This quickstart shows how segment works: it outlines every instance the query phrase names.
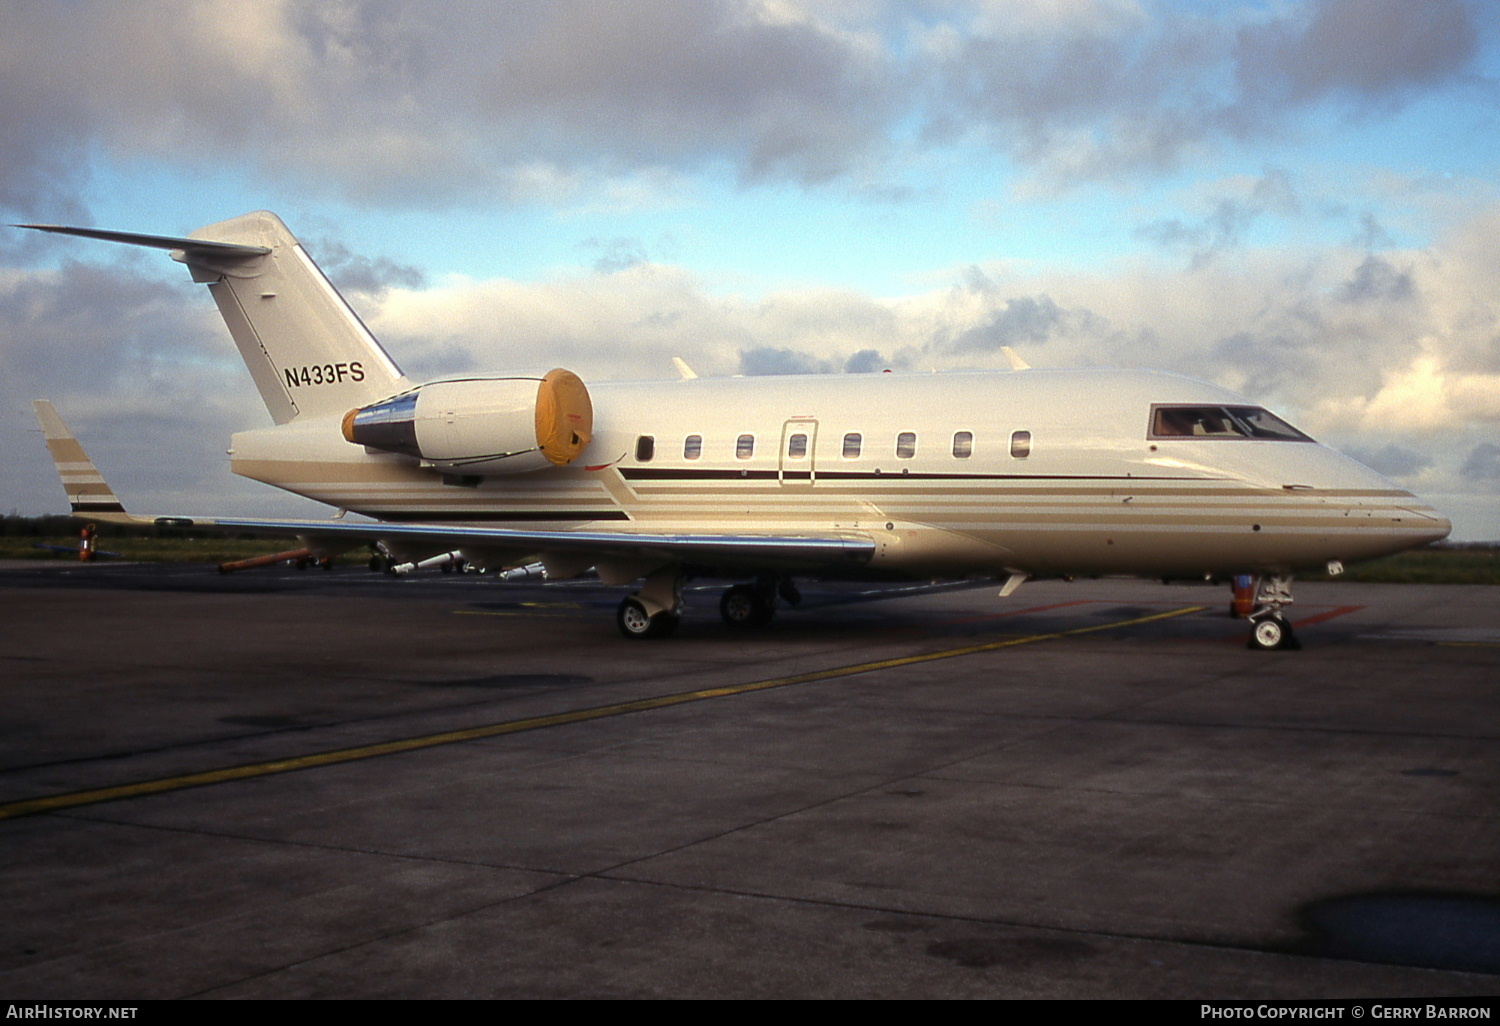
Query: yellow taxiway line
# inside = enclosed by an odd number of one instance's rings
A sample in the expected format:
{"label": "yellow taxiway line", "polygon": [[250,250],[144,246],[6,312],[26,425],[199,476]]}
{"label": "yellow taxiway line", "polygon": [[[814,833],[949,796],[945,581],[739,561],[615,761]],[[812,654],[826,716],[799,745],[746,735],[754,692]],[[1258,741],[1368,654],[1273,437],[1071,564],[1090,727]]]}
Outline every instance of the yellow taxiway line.
{"label": "yellow taxiway line", "polygon": [[354,761],[668,707],[773,688],[832,680],[876,671],[1004,649],[1039,642],[1147,623],[1201,611],[1206,607],[1192,606],[1125,620],[1034,635],[1025,635],[933,652],[855,664],[739,684],[696,690],[392,741],[101,788],[21,800],[0,804],[0,820],[148,795]]}

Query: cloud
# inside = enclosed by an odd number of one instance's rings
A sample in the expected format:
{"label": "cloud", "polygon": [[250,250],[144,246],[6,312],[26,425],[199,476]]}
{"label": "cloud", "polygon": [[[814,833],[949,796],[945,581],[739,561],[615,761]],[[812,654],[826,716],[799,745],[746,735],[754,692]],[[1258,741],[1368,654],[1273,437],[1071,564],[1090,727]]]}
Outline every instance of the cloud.
{"label": "cloud", "polygon": [[0,282],[0,377],[25,394],[82,398],[91,404],[124,401],[136,411],[193,399],[206,381],[238,363],[231,349],[224,355],[213,342],[217,319],[209,308],[192,304],[194,287],[186,283],[170,284],[141,272],[142,260],[127,259],[111,266],[67,261],[56,271],[7,274]]}
{"label": "cloud", "polygon": [[1247,99],[1266,103],[1304,104],[1340,93],[1362,102],[1388,105],[1413,89],[1457,76],[1477,53],[1477,27],[1464,0],[1428,0],[1417,7],[1403,0],[1322,0],[1291,11],[1287,16],[1244,28],[1237,39],[1236,60],[1240,83]]}
{"label": "cloud", "polygon": [[167,0],[135,5],[78,0],[72,3],[0,5],[0,205],[23,218],[78,221],[91,171],[114,164],[162,163],[186,173],[231,165],[250,178],[358,204],[431,208],[564,197],[618,205],[670,201],[664,186],[686,173],[721,172],[742,184],[835,185],[868,203],[910,202],[922,195],[901,173],[935,144],[974,139],[1018,164],[1042,190],[1172,169],[1233,142],[1280,137],[1291,129],[1284,112],[1317,104],[1390,109],[1459,80],[1473,66],[1479,33],[1463,0],[1321,0],[1268,6],[1233,2],[1206,14],[1191,5],[1113,0],[1038,3],[827,5],[765,0],[559,0],[546,4],[444,3]]}
{"label": "cloud", "polygon": [[861,349],[848,357],[844,364],[843,371],[847,373],[873,373],[885,369],[887,362],[876,349]]}
{"label": "cloud", "polygon": [[1347,450],[1348,454],[1360,462],[1382,474],[1394,478],[1408,478],[1416,476],[1433,465],[1433,459],[1428,455],[1393,444],[1387,444],[1379,449],[1352,447]]}
{"label": "cloud", "polygon": [[1464,476],[1488,482],[1500,483],[1500,446],[1492,443],[1482,443],[1471,449],[1460,471]]}
{"label": "cloud", "polygon": [[615,273],[648,262],[648,258],[644,245],[639,239],[616,237],[607,239],[591,238],[584,241],[581,246],[586,250],[597,251],[602,254],[594,261],[593,267],[596,273],[603,274]]}
{"label": "cloud", "polygon": [[783,290],[757,297],[725,293],[679,266],[630,261],[538,282],[453,280],[432,288],[391,290],[366,318],[413,374],[527,367],[539,360],[573,361],[586,378],[670,376],[670,357],[682,356],[703,374],[744,374],[1006,367],[1001,347],[1012,346],[1038,366],[1156,366],[1220,382],[1290,413],[1316,434],[1402,429],[1431,432],[1500,415],[1487,373],[1461,369],[1468,355],[1500,340],[1500,261],[1461,232],[1462,253],[1453,241],[1422,251],[1324,250],[1313,257],[1247,248],[1195,272],[1139,261],[1086,273],[958,268],[949,286],[891,299],[832,289]]}
{"label": "cloud", "polygon": [[414,265],[400,263],[387,257],[379,256],[373,258],[355,253],[345,244],[337,240],[324,237],[316,237],[304,241],[304,249],[319,255],[316,262],[334,285],[342,291],[380,294],[393,287],[418,288],[425,286],[427,281],[425,273]]}
{"label": "cloud", "polygon": [[852,157],[866,151],[879,136],[899,100],[888,55],[806,18],[768,19],[759,5],[657,0],[630,4],[561,3],[538,6],[518,18],[514,9],[482,4],[466,12],[464,36],[483,47],[473,62],[472,94],[479,117],[501,123],[518,148],[547,157],[572,156],[583,139],[629,161],[698,164],[704,157],[731,160],[745,180],[786,179],[815,183],[845,172]]}
{"label": "cloud", "polygon": [[1404,303],[1415,298],[1418,293],[1410,270],[1399,270],[1386,260],[1373,254],[1365,259],[1354,272],[1350,279],[1334,290],[1334,297],[1341,302],[1355,304],[1374,302]]}
{"label": "cloud", "polygon": [[1137,228],[1134,233],[1137,237],[1171,248],[1187,247],[1193,250],[1189,266],[1191,270],[1203,267],[1225,251],[1239,246],[1255,224],[1269,217],[1289,218],[1301,213],[1304,204],[1291,175],[1283,169],[1270,169],[1257,178],[1243,177],[1215,184],[1215,195],[1206,202],[1207,209],[1201,218],[1192,220],[1177,217],[1160,219]]}
{"label": "cloud", "polygon": [[73,213],[92,158],[165,160],[186,170],[231,162],[258,176],[366,203],[412,205],[484,201],[535,193],[538,173],[566,190],[580,169],[599,179],[629,180],[633,172],[727,164],[745,181],[826,182],[878,149],[900,101],[890,57],[864,40],[808,19],[768,19],[759,4],[688,0],[644,0],[626,5],[567,0],[535,5],[500,5],[478,0],[436,5],[358,1],[327,3],[172,0],[127,6],[96,0],[68,4],[6,5],[0,9],[0,135],[0,203],[26,217]]}
{"label": "cloud", "polygon": [[[152,512],[208,513],[207,502],[234,503],[230,508],[263,513],[288,509],[288,502],[229,474],[224,451],[231,431],[269,424],[268,416],[207,294],[158,254],[130,254],[109,265],[67,261],[54,271],[0,270],[0,378],[6,385],[0,428],[8,442],[0,448],[0,508],[31,514],[61,510],[66,504],[28,403],[33,398],[50,398],[127,504]],[[177,273],[168,280],[151,273],[158,261]]]}
{"label": "cloud", "polygon": [[1144,172],[1166,172],[1233,142],[1279,138],[1294,130],[1286,112],[1328,102],[1346,109],[1395,109],[1422,92],[1454,81],[1470,67],[1478,50],[1478,29],[1464,0],[1415,5],[1399,0],[1323,0],[1277,5],[1223,5],[1206,15],[1199,6],[1081,0],[1060,5],[1022,5],[1020,17],[1007,17],[1009,6],[997,3],[967,26],[944,21],[927,32],[927,47],[941,100],[930,109],[929,138],[944,139],[979,131],[993,146],[1032,170],[1034,186],[1049,190],[1084,181],[1115,181]]}
{"label": "cloud", "polygon": [[819,360],[806,353],[784,348],[760,347],[740,351],[740,373],[748,376],[761,375],[783,375],[828,373],[836,369],[827,361]]}
{"label": "cloud", "polygon": [[1022,343],[1044,343],[1056,332],[1066,330],[1071,316],[1089,317],[1086,311],[1072,316],[1045,294],[1038,297],[1020,297],[1008,299],[985,323],[963,330],[948,346],[951,352],[998,351],[1001,347]]}

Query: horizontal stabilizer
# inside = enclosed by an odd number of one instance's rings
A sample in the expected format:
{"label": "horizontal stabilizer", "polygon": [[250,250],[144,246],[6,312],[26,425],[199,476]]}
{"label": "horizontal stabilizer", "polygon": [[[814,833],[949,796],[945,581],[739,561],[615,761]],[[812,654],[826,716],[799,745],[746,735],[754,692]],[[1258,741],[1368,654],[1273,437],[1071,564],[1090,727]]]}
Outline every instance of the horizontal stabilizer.
{"label": "horizontal stabilizer", "polygon": [[173,237],[52,225],[20,224],[14,227],[168,250],[179,250],[189,254],[213,255],[222,259],[247,258],[266,255],[272,251],[266,247],[217,242],[183,237]]}

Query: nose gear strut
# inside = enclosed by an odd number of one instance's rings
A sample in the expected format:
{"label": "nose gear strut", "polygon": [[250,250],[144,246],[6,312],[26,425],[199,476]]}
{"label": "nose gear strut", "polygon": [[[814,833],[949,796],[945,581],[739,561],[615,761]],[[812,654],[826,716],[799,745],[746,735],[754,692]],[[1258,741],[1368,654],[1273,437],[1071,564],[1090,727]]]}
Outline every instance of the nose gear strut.
{"label": "nose gear strut", "polygon": [[1291,591],[1292,574],[1272,573],[1259,576],[1255,589],[1254,608],[1249,617],[1252,627],[1247,647],[1260,650],[1282,649],[1293,650],[1300,648],[1300,644],[1296,639],[1291,625],[1282,611],[1294,601]]}

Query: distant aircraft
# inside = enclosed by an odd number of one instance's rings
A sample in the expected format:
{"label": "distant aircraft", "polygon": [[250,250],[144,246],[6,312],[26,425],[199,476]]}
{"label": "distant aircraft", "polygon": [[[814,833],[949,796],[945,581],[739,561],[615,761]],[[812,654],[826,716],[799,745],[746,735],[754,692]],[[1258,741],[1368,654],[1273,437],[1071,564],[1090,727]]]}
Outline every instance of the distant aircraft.
{"label": "distant aircraft", "polygon": [[564,369],[414,383],[405,377],[277,216],[256,211],[177,238],[45,225],[17,226],[168,250],[211,292],[275,425],[232,435],[232,471],[376,521],[132,516],[126,512],[48,403],[36,407],[75,513],[90,519],[268,532],[295,537],[318,558],[368,545],[407,563],[461,559],[478,568],[504,570],[541,562],[552,579],[595,569],[607,584],[643,583],[618,606],[617,625],[628,638],[665,637],[679,624],[681,582],[697,574],[741,579],[723,595],[720,612],[731,626],[761,625],[772,617],[777,599],[796,600],[795,578],[995,577],[1004,598],[1031,575],[1118,574],[1176,578],[1256,576],[1251,647],[1292,647],[1287,618],[1293,574],[1389,554],[1447,537],[1451,523],[1415,495],[1312,439],[1255,403],[1219,387],[1173,374],[1131,370],[1021,370],[1017,371],[701,379],[679,360],[680,381],[588,384]]}

